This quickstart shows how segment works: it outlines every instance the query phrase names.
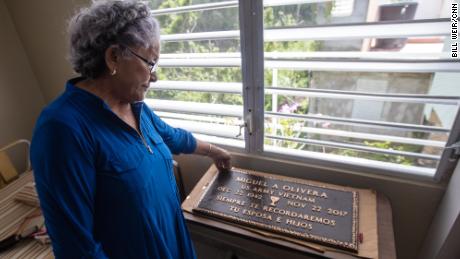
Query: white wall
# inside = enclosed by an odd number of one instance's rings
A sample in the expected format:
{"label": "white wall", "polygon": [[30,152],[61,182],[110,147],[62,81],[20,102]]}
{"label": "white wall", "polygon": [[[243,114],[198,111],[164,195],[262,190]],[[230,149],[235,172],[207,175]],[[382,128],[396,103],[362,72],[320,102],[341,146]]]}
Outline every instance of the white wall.
{"label": "white wall", "polygon": [[28,57],[33,70],[36,75],[46,102],[48,103],[63,91],[65,82],[74,74],[69,64],[66,59],[67,47],[66,33],[67,21],[76,11],[79,7],[91,1],[87,0],[49,0],[41,1],[19,0],[4,0],[9,10],[19,36],[23,42],[25,51]]}
{"label": "white wall", "polygon": [[442,0],[417,0],[418,4],[417,10],[414,18],[417,19],[423,19],[440,18],[443,5],[444,5],[444,1]]}
{"label": "white wall", "polygon": [[[41,93],[35,76],[24,50],[23,45],[16,31],[10,15],[4,1],[0,0],[0,147],[21,138],[30,139],[35,121],[45,102]],[[14,162],[19,163],[19,170],[23,170],[25,165],[24,152],[13,152]]]}
{"label": "white wall", "polygon": [[460,258],[460,248],[458,244],[460,232],[460,203],[458,202],[460,195],[460,162],[454,172],[445,194],[437,210],[437,214],[434,218],[423,247],[419,254],[419,258],[424,259],[430,259],[434,258],[438,259],[449,258]]}

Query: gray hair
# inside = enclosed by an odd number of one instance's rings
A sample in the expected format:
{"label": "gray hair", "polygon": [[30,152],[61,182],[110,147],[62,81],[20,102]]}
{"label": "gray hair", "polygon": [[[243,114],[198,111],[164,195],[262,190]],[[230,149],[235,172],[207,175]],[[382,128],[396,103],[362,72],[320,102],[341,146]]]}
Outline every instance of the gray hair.
{"label": "gray hair", "polygon": [[132,47],[154,47],[159,44],[159,26],[157,21],[150,13],[150,8],[146,4],[136,1],[99,1],[93,3],[90,7],[82,9],[70,19],[68,30],[70,37],[70,48],[69,59],[72,66],[75,71],[85,77],[92,78],[96,78],[106,71],[107,67],[105,61],[105,52],[108,47],[115,44]]}

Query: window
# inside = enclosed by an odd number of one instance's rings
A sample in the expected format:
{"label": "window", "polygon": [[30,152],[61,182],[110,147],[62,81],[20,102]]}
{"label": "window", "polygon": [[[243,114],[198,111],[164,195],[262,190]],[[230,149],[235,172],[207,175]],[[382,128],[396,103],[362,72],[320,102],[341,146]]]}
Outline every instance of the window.
{"label": "window", "polygon": [[451,147],[460,137],[460,93],[456,84],[460,79],[460,63],[450,58],[450,20],[446,1],[321,0],[243,1],[199,2],[175,7],[172,1],[164,1],[154,6],[162,27],[162,48],[160,81],[152,86],[148,101],[161,117],[173,125],[191,130],[206,140],[242,148],[251,153],[347,168],[364,168],[397,176],[429,180],[438,179],[456,162]]}

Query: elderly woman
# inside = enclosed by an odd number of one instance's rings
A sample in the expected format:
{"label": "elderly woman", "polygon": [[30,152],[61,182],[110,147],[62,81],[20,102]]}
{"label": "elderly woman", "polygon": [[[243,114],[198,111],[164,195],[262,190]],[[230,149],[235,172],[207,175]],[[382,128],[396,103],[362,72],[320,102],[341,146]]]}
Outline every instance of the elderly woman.
{"label": "elderly woman", "polygon": [[148,7],[140,2],[114,1],[94,3],[90,8],[81,10],[70,22],[70,58],[73,68],[82,75],[67,82],[65,92],[49,105],[41,114],[34,131],[31,152],[31,156],[38,193],[56,258],[195,258],[194,250],[184,220],[173,175],[172,154],[187,153],[206,155],[212,158],[219,169],[230,168],[230,155],[225,150],[196,139],[187,131],[169,126],[150,110],[142,101],[150,83],[157,80],[156,72],[159,56],[159,28]]}

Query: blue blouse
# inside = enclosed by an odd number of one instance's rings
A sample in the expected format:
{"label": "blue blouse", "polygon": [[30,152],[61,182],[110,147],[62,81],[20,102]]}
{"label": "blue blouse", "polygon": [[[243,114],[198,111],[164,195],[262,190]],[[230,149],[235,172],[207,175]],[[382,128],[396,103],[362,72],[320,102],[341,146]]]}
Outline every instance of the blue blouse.
{"label": "blue blouse", "polygon": [[196,141],[190,133],[182,129],[169,127],[142,102],[131,104],[143,137],[113,113],[103,100],[84,90],[73,85],[83,78],[75,78],[66,83],[66,91],[46,108],[40,115],[34,131],[31,149],[31,157],[38,194],[56,258],[131,258],[135,259],[150,258],[196,258],[180,206],[179,198],[173,173],[172,154],[191,153],[196,149]]}

